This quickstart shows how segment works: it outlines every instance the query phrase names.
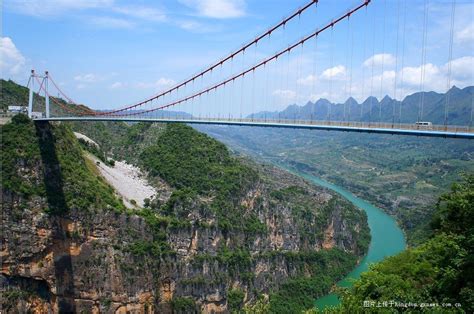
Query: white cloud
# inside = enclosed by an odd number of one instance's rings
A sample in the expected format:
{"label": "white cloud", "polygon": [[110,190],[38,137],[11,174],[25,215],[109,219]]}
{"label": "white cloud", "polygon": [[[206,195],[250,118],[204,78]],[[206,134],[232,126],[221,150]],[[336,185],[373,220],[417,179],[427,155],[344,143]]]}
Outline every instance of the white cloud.
{"label": "white cloud", "polygon": [[310,86],[317,82],[318,78],[316,75],[313,75],[311,74],[307,76],[299,79],[297,81],[298,84],[305,86]]}
{"label": "white cloud", "polygon": [[16,75],[20,73],[23,69],[25,65],[25,57],[21,53],[16,47],[11,38],[7,37],[0,37],[0,69],[2,76],[9,75]]}
{"label": "white cloud", "polygon": [[246,5],[244,0],[180,0],[181,3],[196,10],[198,15],[206,17],[217,18],[221,19],[228,18],[234,18],[244,16],[245,14]]}
{"label": "white cloud", "polygon": [[39,17],[50,17],[64,14],[70,11],[82,10],[96,8],[102,8],[111,6],[115,0],[17,0],[15,1],[7,1],[5,4],[6,8],[22,14]]}
{"label": "white cloud", "polygon": [[218,31],[219,27],[215,25],[208,25],[192,20],[177,20],[179,21],[175,21],[175,26],[176,24],[179,28],[195,33],[206,33]]}
{"label": "white cloud", "polygon": [[172,79],[164,78],[160,78],[155,82],[155,86],[160,87],[170,87],[170,86],[175,84],[176,82]]}
{"label": "white cloud", "polygon": [[173,79],[165,78],[161,78],[157,80],[157,81],[149,83],[150,82],[139,82],[134,84],[134,87],[140,89],[150,89],[150,88],[162,90],[161,89],[169,88],[176,84],[176,83]]}
{"label": "white cloud", "polygon": [[[394,81],[393,81],[396,77],[396,72],[393,70],[388,70],[386,71],[385,71],[380,75],[375,76],[375,80],[378,80],[380,83],[380,79],[382,79],[385,81],[383,82],[389,86],[393,86]],[[391,83],[385,83],[386,82],[390,81],[389,82]],[[375,86],[378,86],[376,83]]]}
{"label": "white cloud", "polygon": [[[78,19],[84,24],[90,25],[102,28],[115,29],[143,29],[147,23],[165,23],[195,33],[203,33],[214,32],[220,28],[215,25],[208,25],[189,19],[169,19],[166,11],[155,4],[147,6],[145,5],[119,5],[116,0],[13,0],[5,4],[7,9],[20,14],[43,18],[69,17]],[[187,5],[196,10],[196,15],[217,18],[228,18],[241,16],[245,14],[245,0],[180,0]]]}
{"label": "white cloud", "polygon": [[346,69],[345,66],[341,65],[337,65],[337,66],[330,68],[327,69],[322,72],[321,77],[322,78],[327,80],[332,79],[340,80],[345,78],[346,73]]}
{"label": "white cloud", "polygon": [[[452,70],[452,79],[460,81],[464,80],[471,82],[467,84],[473,84],[474,74],[473,75],[474,63],[474,56],[465,56],[460,58],[452,60],[451,64]],[[447,63],[444,67],[446,72],[448,64]]]}
{"label": "white cloud", "polygon": [[74,76],[74,80],[82,83],[93,83],[98,81],[99,79],[95,74],[89,73],[87,74]]}
{"label": "white cloud", "polygon": [[462,29],[455,33],[455,39],[457,43],[474,43],[474,22],[471,22],[470,24]]}
{"label": "white cloud", "polygon": [[125,84],[121,82],[115,82],[110,85],[109,86],[110,89],[119,89],[125,86]]}
{"label": "white cloud", "polygon": [[327,99],[329,97],[329,93],[327,92],[321,92],[323,93],[311,94],[310,93],[309,100],[312,102],[314,102],[320,99]]}
{"label": "white cloud", "polygon": [[[366,89],[372,83],[374,87],[373,91],[373,95],[382,97],[387,94],[393,97],[395,78],[397,81],[397,98],[400,99],[407,95],[420,91],[420,80],[424,69],[424,79],[423,88],[425,91],[446,92],[447,87],[448,67],[448,63],[442,65],[427,63],[423,66],[411,66],[405,67],[397,72],[392,70],[384,71],[383,75],[375,75],[372,80],[368,78],[365,83]],[[451,85],[455,85],[461,88],[474,85],[474,76],[471,71],[474,67],[474,56],[465,56],[452,60],[452,65]],[[379,90],[382,86],[382,91]]]}
{"label": "white cloud", "polygon": [[[439,88],[438,84],[445,85],[446,80],[443,78],[443,74],[438,66],[431,63],[424,64],[424,85],[429,89],[437,90]],[[403,73],[403,80],[402,84],[414,87],[419,87],[423,68],[421,65],[417,67],[406,67],[402,69]],[[401,72],[399,75],[401,76]]]}
{"label": "white cloud", "polygon": [[185,20],[184,21],[180,21],[178,24],[179,27],[186,30],[194,30],[195,28],[200,26],[200,23],[195,21]]}
{"label": "white cloud", "polygon": [[272,95],[276,97],[279,102],[288,104],[288,102],[295,101],[296,99],[296,92],[292,90],[287,90],[277,89],[272,92]]}
{"label": "white cloud", "polygon": [[384,53],[380,54],[376,54],[372,56],[363,62],[364,67],[371,67],[372,65],[376,67],[384,65],[385,66],[391,66],[395,64],[395,57],[391,54],[387,53]]}
{"label": "white cloud", "polygon": [[393,70],[386,70],[382,74],[374,75],[373,79],[370,78],[367,80],[365,85],[368,87],[372,84],[372,96],[382,99],[386,95],[392,95],[393,97],[395,79],[400,79],[396,77],[397,73]]}
{"label": "white cloud", "polygon": [[104,17],[92,17],[88,19],[88,23],[104,28],[125,29],[131,29],[135,27],[134,23],[128,20],[119,18],[103,16]]}
{"label": "white cloud", "polygon": [[125,6],[123,7],[115,7],[114,10],[115,12],[131,17],[143,20],[154,22],[163,22],[167,20],[166,14],[160,10],[154,8],[141,6]]}

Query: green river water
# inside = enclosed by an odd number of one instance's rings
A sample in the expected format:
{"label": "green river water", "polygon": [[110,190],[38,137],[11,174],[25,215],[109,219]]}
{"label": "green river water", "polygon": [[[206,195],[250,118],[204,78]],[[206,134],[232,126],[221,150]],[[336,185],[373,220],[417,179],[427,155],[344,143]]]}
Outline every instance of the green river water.
{"label": "green river water", "polygon": [[[321,186],[325,187],[336,192],[358,207],[366,212],[371,235],[371,242],[367,254],[357,267],[338,283],[338,286],[347,287],[352,285],[352,281],[360,277],[360,274],[368,269],[369,264],[377,262],[388,256],[394,255],[404,250],[406,246],[405,238],[403,233],[396,223],[395,219],[376,207],[366,201],[361,199],[344,189],[308,174],[297,172],[292,169],[285,167],[279,166],[315,184]],[[315,301],[316,308],[323,309],[326,307],[336,305],[340,302],[335,294],[330,294]]]}

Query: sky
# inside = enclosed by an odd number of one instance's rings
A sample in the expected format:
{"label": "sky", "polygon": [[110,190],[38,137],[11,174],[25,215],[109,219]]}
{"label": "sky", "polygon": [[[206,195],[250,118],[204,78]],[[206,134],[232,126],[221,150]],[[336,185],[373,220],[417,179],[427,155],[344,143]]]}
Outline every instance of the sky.
{"label": "sky", "polygon": [[[238,48],[310,0],[164,0],[158,1],[132,0],[4,0],[0,52],[1,77],[26,85],[31,68],[42,74],[46,69],[69,97],[96,109],[117,108],[144,99],[176,84]],[[322,98],[342,103],[350,96],[361,102],[370,94],[380,99],[386,95],[398,99],[420,90],[444,92],[452,85],[462,87],[474,85],[474,3],[469,0],[457,0],[451,37],[452,0],[373,0],[369,6],[276,61],[256,71],[243,80],[234,82],[218,92],[180,105],[175,109],[197,114],[239,115],[264,110],[280,110],[292,103],[302,104]],[[362,0],[322,0],[282,29],[211,74],[166,99],[150,104],[147,108],[178,99],[219,81],[294,43],[362,2]],[[451,38],[453,42],[451,60],[449,56]]]}

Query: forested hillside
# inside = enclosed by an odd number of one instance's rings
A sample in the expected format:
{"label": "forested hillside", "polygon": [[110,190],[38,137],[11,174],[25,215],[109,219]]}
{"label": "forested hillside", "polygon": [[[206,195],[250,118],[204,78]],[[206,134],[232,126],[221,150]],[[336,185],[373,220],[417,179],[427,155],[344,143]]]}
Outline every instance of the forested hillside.
{"label": "forested hillside", "polygon": [[[296,177],[270,166],[261,165],[232,155],[223,144],[184,125],[119,124],[112,127],[102,125],[111,134],[116,129],[124,130],[107,149],[101,148],[106,157],[121,160],[123,155],[144,169],[159,193],[141,208],[126,210],[118,194],[105,182],[66,123],[34,123],[22,115],[18,115],[2,127],[2,198],[4,203],[2,221],[2,307],[8,313],[27,311],[91,312],[102,311],[177,312],[243,310],[265,299],[272,312],[302,311],[311,307],[314,299],[327,293],[333,284],[351,270],[367,251],[370,238],[365,214],[329,191],[317,188]],[[98,130],[98,124],[90,124],[90,137]],[[107,138],[103,135],[94,139],[100,144]]]}
{"label": "forested hillside", "polygon": [[[28,106],[29,93],[29,89],[11,80],[0,79],[0,111],[6,111],[9,106]],[[56,102],[61,105],[51,105],[51,115],[59,115],[71,112],[66,109],[72,110],[77,106],[70,104],[62,98],[52,96],[50,97],[55,99],[50,102]],[[45,102],[44,97],[37,94],[38,89],[34,89],[33,98],[33,111],[41,112],[45,112]],[[80,105],[81,108],[86,109],[87,107]],[[39,86],[35,87],[39,89]]]}
{"label": "forested hillside", "polygon": [[7,110],[8,106],[26,106],[28,103],[28,89],[10,80],[6,80],[0,79],[0,91],[1,95],[0,100],[0,110],[5,111]]}
{"label": "forested hillside", "polygon": [[[249,205],[264,211],[269,207],[272,213],[278,216],[286,211],[285,207],[291,204],[292,210],[301,220],[297,223],[296,227],[305,246],[323,235],[307,224],[302,220],[314,221],[315,227],[326,220],[324,213],[313,218],[310,209],[315,204],[307,198],[310,194],[296,185],[287,185],[287,180],[276,168],[260,165],[258,171],[255,164],[249,160],[233,157],[224,145],[205,135],[199,133],[187,126],[177,124],[167,126],[139,123],[126,127],[126,132],[121,131],[116,133],[110,149],[111,156],[117,159],[125,159],[136,163],[148,172],[150,181],[159,184],[163,180],[174,189],[167,202],[158,197],[151,201],[151,208],[157,210],[162,214],[182,219],[193,215],[193,208],[199,208],[199,215],[203,218],[210,216],[217,218],[218,227],[226,234],[237,234],[244,232],[249,237],[246,241],[255,241],[255,235],[270,231],[267,225],[261,223],[261,214],[256,215],[244,209]],[[287,254],[278,250],[261,255],[271,259],[290,258],[292,265],[305,265],[307,271],[312,274],[318,273],[322,276],[308,277],[299,275],[281,288],[284,293],[277,293],[270,297],[270,304],[279,313],[289,306],[295,309],[303,309],[311,307],[315,295],[319,294],[320,289],[329,283],[318,269],[337,256],[322,256],[318,253]],[[110,145],[110,140],[100,135],[96,135],[97,130],[105,129],[111,132],[117,128],[117,124],[99,123],[90,126],[74,125],[75,129],[93,138],[101,145]],[[243,246],[231,248],[225,255],[236,251],[250,258],[243,266],[251,273],[250,261],[255,259],[251,242]],[[325,269],[327,275],[332,276],[342,269],[339,265],[346,262],[339,260],[334,269]],[[368,233],[360,240],[361,250],[366,250],[368,243]],[[209,262],[216,260],[212,255],[205,254],[201,258]],[[338,201],[327,206],[328,214],[337,205]],[[351,216],[344,213],[341,218],[352,220]],[[286,234],[289,226],[284,225],[281,233]],[[281,182],[269,191],[265,186],[274,186],[275,182]],[[300,291],[293,295],[294,288]],[[242,202],[242,197],[246,200],[250,196],[250,200]],[[217,261],[223,259],[218,254]]]}

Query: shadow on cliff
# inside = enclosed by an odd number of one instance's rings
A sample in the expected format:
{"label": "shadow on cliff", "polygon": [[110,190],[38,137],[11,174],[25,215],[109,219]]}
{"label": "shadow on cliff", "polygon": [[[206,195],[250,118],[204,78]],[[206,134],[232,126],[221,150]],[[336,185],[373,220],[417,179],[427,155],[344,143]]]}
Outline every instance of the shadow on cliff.
{"label": "shadow on cliff", "polygon": [[48,206],[48,212],[51,217],[51,221],[54,225],[54,231],[53,256],[55,272],[56,290],[58,309],[60,313],[68,313],[75,312],[74,295],[74,277],[71,254],[69,250],[67,230],[65,230],[65,220],[61,215],[69,211],[64,192],[64,186],[63,177],[57,153],[55,140],[51,126],[48,122],[36,122],[35,127],[43,165],[43,180],[45,187]]}

